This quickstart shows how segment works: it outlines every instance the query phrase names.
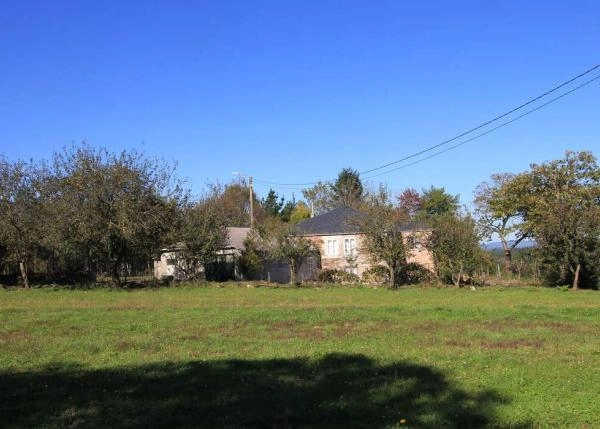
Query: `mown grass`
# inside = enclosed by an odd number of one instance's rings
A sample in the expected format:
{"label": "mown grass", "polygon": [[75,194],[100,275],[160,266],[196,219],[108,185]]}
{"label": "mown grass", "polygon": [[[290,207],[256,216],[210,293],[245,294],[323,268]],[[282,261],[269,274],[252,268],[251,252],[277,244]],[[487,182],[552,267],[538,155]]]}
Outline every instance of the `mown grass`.
{"label": "mown grass", "polygon": [[396,291],[366,288],[251,288],[233,286],[225,287],[188,287],[119,291],[107,289],[75,291],[49,289],[5,291],[0,294],[0,427],[21,427],[331,427],[600,427],[600,413],[597,405],[600,382],[600,294],[596,292],[566,292],[542,288],[425,289],[417,288]]}

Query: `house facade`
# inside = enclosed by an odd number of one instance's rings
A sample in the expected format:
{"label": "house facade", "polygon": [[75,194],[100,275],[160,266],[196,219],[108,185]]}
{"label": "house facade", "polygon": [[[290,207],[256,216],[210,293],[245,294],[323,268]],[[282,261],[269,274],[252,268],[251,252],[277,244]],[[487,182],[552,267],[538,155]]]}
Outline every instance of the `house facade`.
{"label": "house facade", "polygon": [[[339,208],[300,222],[297,226],[298,233],[312,241],[321,254],[321,270],[340,270],[355,274],[362,278],[363,273],[376,265],[385,265],[373,261],[369,254],[364,250],[365,235],[361,232],[358,223],[354,219],[361,214],[352,208]],[[429,251],[425,248],[424,244],[429,232],[415,223],[409,223],[401,227],[407,249],[407,263],[418,263],[430,270],[434,268],[433,259]]]}

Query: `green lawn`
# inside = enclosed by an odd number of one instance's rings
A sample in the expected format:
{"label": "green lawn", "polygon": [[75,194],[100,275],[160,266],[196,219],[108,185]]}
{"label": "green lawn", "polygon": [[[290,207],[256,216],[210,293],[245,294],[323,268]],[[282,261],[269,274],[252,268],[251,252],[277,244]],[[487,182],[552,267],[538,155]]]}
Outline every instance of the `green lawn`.
{"label": "green lawn", "polygon": [[600,428],[600,292],[567,292],[545,288],[495,289],[411,289],[394,291],[366,288],[229,288],[170,288],[129,291],[98,290],[74,291],[49,289],[0,291],[0,428],[42,427],[55,428],[127,427],[274,428],[303,427],[370,428],[561,427]]}

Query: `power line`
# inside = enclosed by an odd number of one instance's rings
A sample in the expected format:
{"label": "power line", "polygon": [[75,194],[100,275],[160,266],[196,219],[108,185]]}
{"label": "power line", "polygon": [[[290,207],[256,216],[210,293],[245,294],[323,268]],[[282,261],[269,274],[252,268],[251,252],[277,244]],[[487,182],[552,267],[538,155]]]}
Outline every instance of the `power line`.
{"label": "power line", "polygon": [[600,64],[599,64],[578,75],[542,94],[524,103],[519,106],[508,111],[482,124],[458,135],[442,142],[403,158],[383,165],[381,166],[360,172],[359,174],[365,174],[388,167],[418,156],[457,140],[471,133],[487,126],[533,103],[567,85],[599,68]]}
{"label": "power line", "polygon": [[557,101],[562,98],[595,81],[600,79],[600,75],[594,78],[589,80],[565,93],[552,99],[547,102],[493,128],[468,139],[459,143],[446,148],[445,149],[425,157],[412,162],[386,171],[366,177],[365,179],[375,178],[419,163],[432,158],[459,147],[465,144],[491,133],[496,130],[504,127],[548,105]]}
{"label": "power line", "polygon": [[[539,95],[508,111],[471,129],[451,138],[400,159],[385,164],[371,169],[359,172],[359,175],[367,174],[417,157],[421,155],[446,145],[476,131],[481,129],[501,119],[510,115],[558,90],[575,81],[599,68],[600,68],[600,63],[591,68]],[[488,134],[546,106],[583,87],[599,78],[599,76],[571,90],[515,118],[463,142],[436,153],[431,156],[420,159],[415,163],[423,161],[460,146],[468,142]],[[311,186],[320,182],[296,183],[280,183],[267,181],[255,178],[255,182],[263,184],[283,187],[286,186]],[[414,164],[413,163],[391,170],[367,177],[368,178],[377,177]],[[321,183],[330,183],[335,180],[328,180]]]}

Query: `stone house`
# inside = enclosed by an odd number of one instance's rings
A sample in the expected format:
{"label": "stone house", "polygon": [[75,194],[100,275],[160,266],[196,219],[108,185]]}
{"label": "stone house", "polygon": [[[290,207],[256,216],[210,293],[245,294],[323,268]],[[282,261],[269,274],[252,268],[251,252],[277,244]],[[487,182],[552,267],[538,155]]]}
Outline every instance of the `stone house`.
{"label": "stone house", "polygon": [[[300,222],[297,226],[298,233],[312,241],[319,251],[321,259],[320,264],[322,270],[340,270],[355,274],[362,278],[363,273],[376,265],[368,253],[363,250],[364,235],[357,224],[352,220],[361,214],[352,208],[339,208]],[[429,232],[418,224],[411,222],[401,226],[408,250],[407,262],[419,263],[430,270],[434,268],[432,255],[425,248],[423,244]]]}

